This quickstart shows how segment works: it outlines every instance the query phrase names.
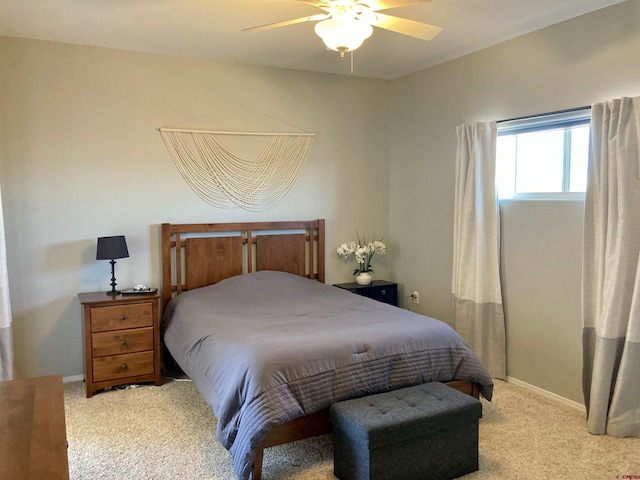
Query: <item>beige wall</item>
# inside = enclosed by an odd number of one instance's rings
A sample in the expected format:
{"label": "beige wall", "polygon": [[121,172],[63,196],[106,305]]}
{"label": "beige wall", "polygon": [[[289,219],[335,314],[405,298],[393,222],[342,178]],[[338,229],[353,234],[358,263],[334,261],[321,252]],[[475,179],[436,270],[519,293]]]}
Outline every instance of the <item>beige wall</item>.
{"label": "beige wall", "polygon": [[[459,124],[504,119],[582,106],[618,97],[640,95],[640,70],[638,63],[640,48],[640,1],[629,1],[513,40],[392,82],[390,114],[390,232],[403,242],[392,263],[394,277],[403,284],[406,292],[418,290],[421,296],[419,311],[445,320],[449,319],[452,248],[454,168],[456,145],[455,127]],[[581,313],[580,309],[582,202],[509,202],[502,206],[503,240],[503,274],[507,323],[508,375],[577,402],[581,402]]]}
{"label": "beige wall", "polygon": [[[327,283],[350,281],[352,266],[341,263],[334,251],[340,243],[354,237],[356,228],[374,231],[394,241],[388,234],[387,82],[238,65],[0,37],[0,175],[5,216],[17,370],[20,377],[58,373],[68,377],[83,374],[81,312],[76,293],[109,289],[110,269],[108,262],[95,260],[96,237],[125,234],[131,256],[116,263],[118,285],[125,287],[138,283],[160,284],[159,223],[247,221],[326,218],[327,222]],[[264,213],[217,209],[200,200],[183,181],[163,145],[157,127],[174,126],[231,130],[296,131],[295,127],[317,134],[308,161],[292,191],[280,205]],[[381,277],[388,271],[383,262],[377,264]]]}

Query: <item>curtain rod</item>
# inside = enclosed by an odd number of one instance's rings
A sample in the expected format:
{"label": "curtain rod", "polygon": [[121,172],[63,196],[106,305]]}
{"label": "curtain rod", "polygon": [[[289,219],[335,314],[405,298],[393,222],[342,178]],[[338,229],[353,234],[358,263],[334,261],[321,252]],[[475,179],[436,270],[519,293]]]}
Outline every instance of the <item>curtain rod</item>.
{"label": "curtain rod", "polygon": [[501,123],[515,121],[520,120],[524,120],[539,117],[547,116],[551,115],[568,113],[591,109],[591,105],[587,106],[578,107],[550,112],[530,115],[526,116],[518,117],[502,120],[497,121],[496,123]]}

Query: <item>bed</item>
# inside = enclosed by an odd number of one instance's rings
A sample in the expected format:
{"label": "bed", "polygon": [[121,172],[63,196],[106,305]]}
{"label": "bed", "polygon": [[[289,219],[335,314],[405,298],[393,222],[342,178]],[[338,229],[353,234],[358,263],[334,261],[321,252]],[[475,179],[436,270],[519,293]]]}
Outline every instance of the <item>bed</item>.
{"label": "bed", "polygon": [[236,473],[241,480],[261,478],[263,450],[269,447],[330,432],[327,409],[333,402],[433,381],[440,381],[471,395],[491,399],[493,382],[483,366],[458,335],[444,323],[324,284],[324,220],[314,221],[162,225],[163,297],[165,308],[162,325],[164,343],[174,360],[191,379],[218,419],[217,437],[230,452]]}

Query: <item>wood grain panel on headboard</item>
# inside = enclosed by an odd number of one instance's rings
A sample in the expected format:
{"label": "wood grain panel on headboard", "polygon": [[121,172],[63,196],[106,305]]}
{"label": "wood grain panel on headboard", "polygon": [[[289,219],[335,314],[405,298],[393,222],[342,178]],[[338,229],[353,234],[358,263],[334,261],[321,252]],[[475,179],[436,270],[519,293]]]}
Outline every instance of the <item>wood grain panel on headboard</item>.
{"label": "wood grain panel on headboard", "polygon": [[287,272],[324,282],[325,278],[325,223],[323,219],[308,221],[260,222],[205,224],[162,224],[162,294],[165,307],[172,297],[184,291],[216,283],[228,277],[267,269]]}
{"label": "wood grain panel on headboard", "polygon": [[186,264],[190,267],[186,271],[186,289],[189,290],[209,285],[234,275],[239,275],[243,273],[243,237],[238,236],[234,237],[217,237],[189,238],[185,240]]}
{"label": "wood grain panel on headboard", "polygon": [[302,234],[283,235],[263,235],[256,237],[256,270],[276,270],[283,271],[297,275],[305,276],[306,264],[305,260],[306,258],[305,246],[306,242],[306,235]]}

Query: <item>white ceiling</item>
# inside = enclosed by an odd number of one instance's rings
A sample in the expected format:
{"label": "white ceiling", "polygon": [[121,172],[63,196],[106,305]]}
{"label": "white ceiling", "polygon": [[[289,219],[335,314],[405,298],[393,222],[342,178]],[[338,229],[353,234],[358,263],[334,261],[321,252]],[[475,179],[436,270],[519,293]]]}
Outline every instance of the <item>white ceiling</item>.
{"label": "white ceiling", "polygon": [[[56,41],[77,44],[278,67],[346,75],[350,74],[349,53],[342,62],[338,53],[327,50],[309,22],[271,30],[253,33],[241,32],[245,28],[322,13],[320,9],[297,0],[0,0],[0,35]],[[385,13],[444,27],[442,33],[428,42],[379,29],[354,54],[354,75],[384,79],[393,79],[574,17],[618,3],[625,0],[433,0],[429,2],[385,10]]]}

